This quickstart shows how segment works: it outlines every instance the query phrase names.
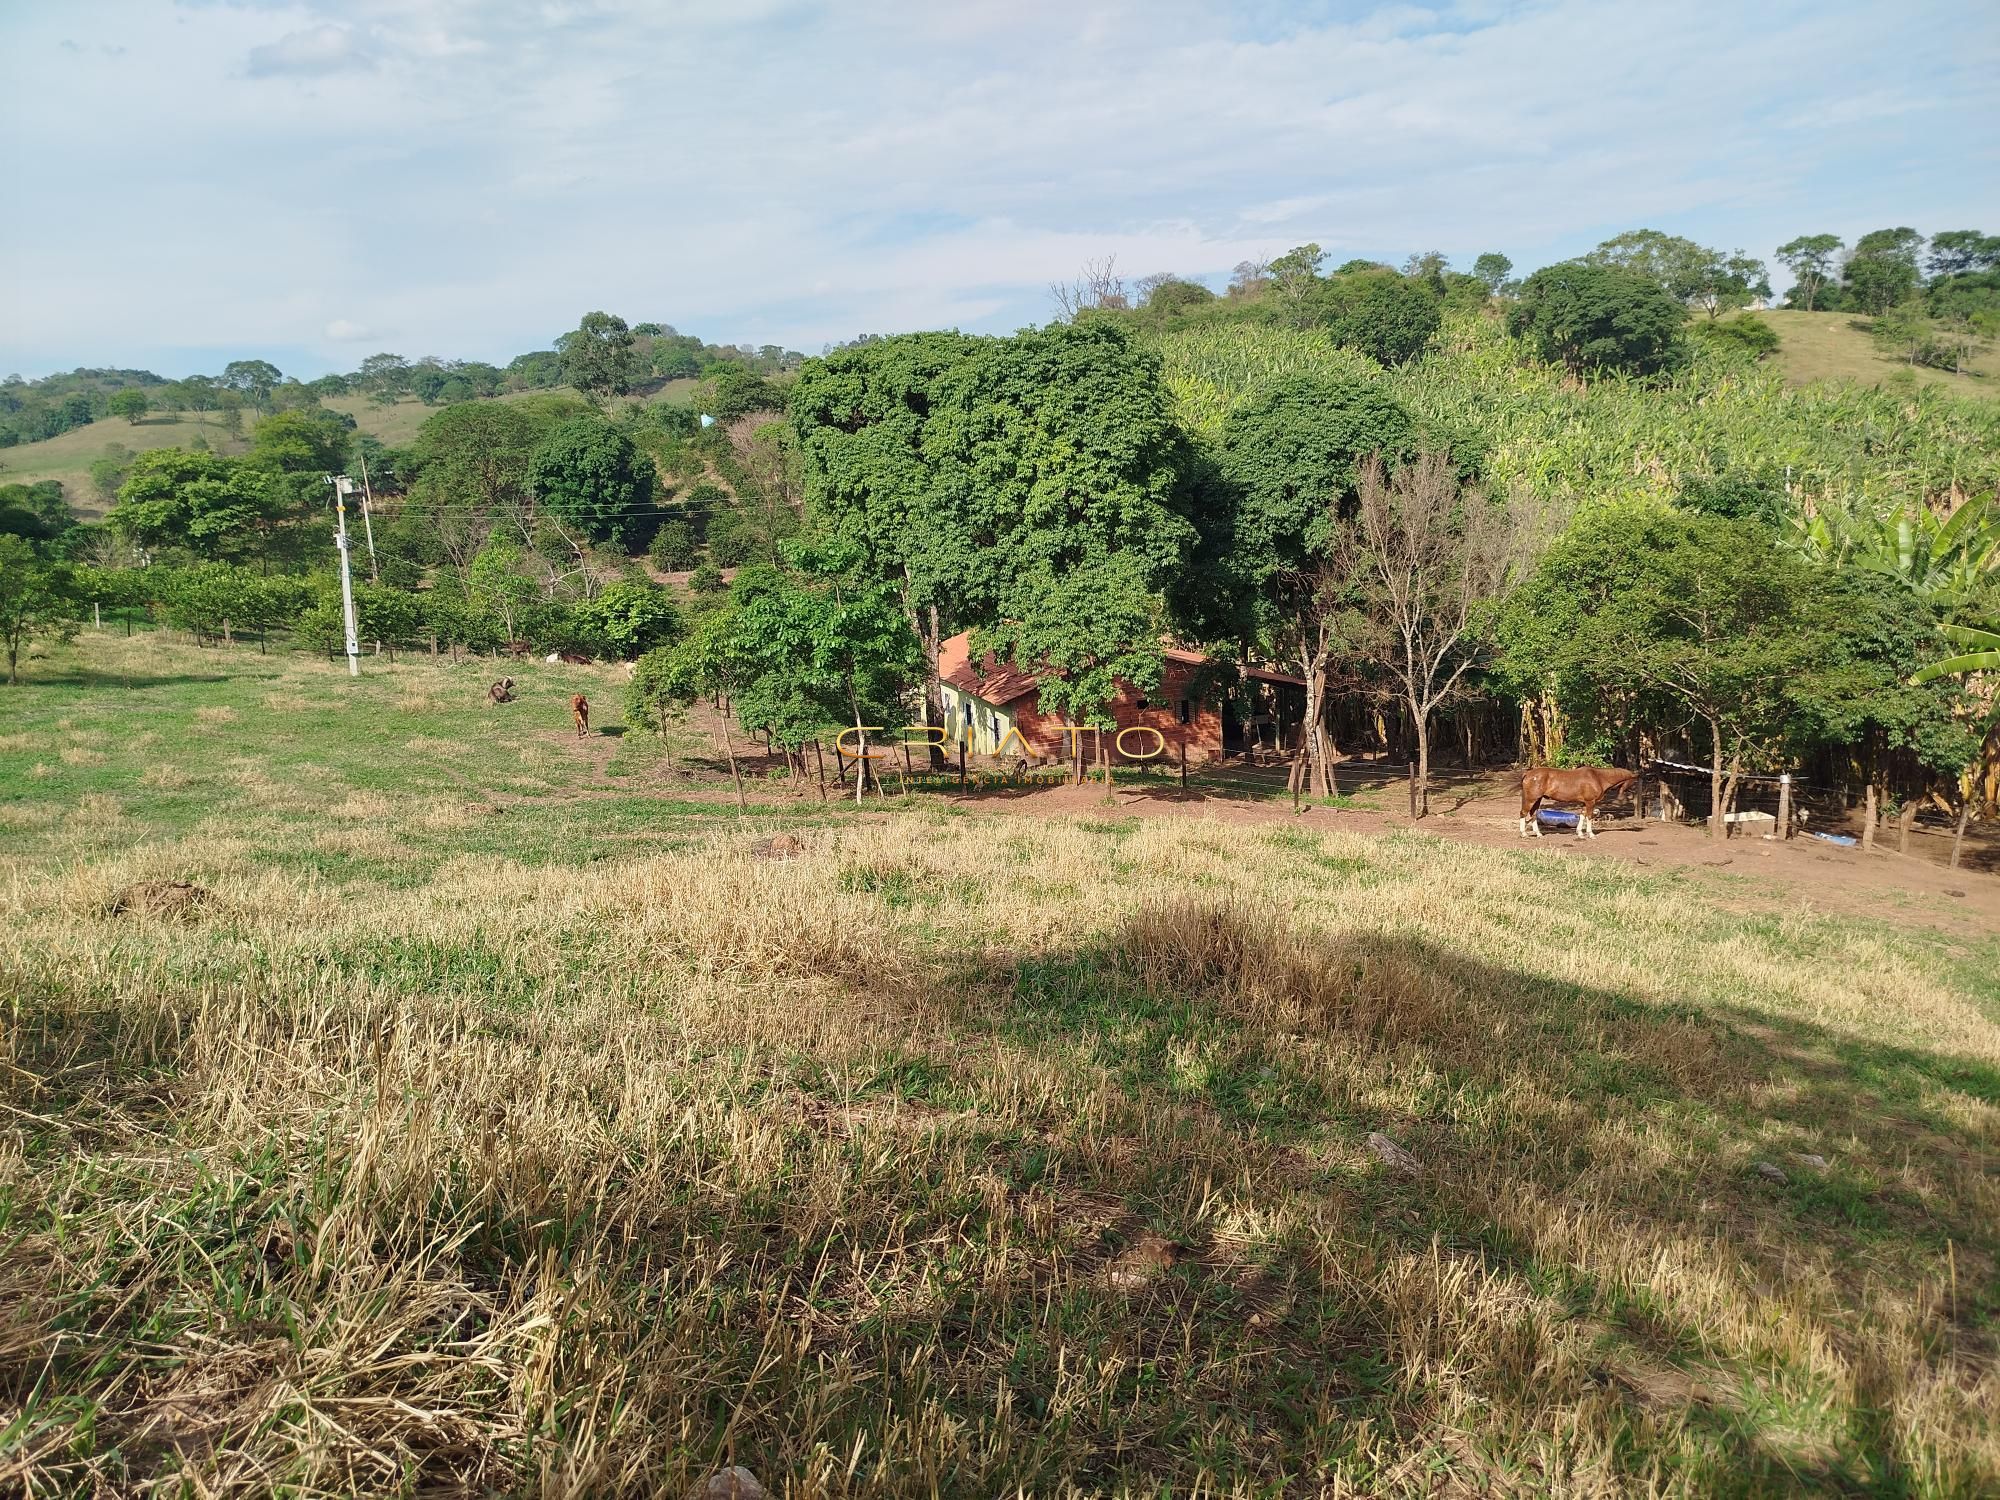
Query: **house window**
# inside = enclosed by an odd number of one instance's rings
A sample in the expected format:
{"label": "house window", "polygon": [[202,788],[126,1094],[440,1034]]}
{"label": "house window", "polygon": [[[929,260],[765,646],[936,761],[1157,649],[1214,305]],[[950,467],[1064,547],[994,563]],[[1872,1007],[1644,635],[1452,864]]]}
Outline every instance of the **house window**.
{"label": "house window", "polygon": [[1191,707],[1190,700],[1184,698],[1178,701],[1178,720],[1182,725],[1191,723]]}

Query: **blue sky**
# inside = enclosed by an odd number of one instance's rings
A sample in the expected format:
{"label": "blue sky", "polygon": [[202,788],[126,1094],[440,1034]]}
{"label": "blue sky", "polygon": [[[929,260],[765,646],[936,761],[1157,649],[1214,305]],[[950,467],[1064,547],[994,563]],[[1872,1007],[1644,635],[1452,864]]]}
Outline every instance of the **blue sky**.
{"label": "blue sky", "polygon": [[724,340],[807,349],[859,334],[945,326],[1000,332],[1050,317],[1048,284],[1107,254],[1129,278],[1165,269],[1222,284],[1234,263],[1314,239],[1339,259],[1441,249],[1459,264],[1497,248],[1526,270],[1643,225],[1762,255],[1800,232],[2000,227],[2000,127],[1990,100],[2000,68],[2000,7],[1987,0],[1790,4],[1469,3],[1445,6],[1008,0],[828,5],[766,0],[356,0],[351,3],[13,3],[0,5],[0,81],[12,211],[0,241],[0,373],[118,364],[178,375],[257,355],[306,378],[377,352],[500,360],[548,342],[594,307]]}

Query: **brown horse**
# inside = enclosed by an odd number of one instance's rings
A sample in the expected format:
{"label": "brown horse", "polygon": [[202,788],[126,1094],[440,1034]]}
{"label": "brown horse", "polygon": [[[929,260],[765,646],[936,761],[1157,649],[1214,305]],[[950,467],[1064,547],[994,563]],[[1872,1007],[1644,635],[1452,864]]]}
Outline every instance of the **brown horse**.
{"label": "brown horse", "polygon": [[577,737],[582,737],[587,734],[589,725],[589,706],[587,698],[582,694],[572,696],[571,704]]}
{"label": "brown horse", "polygon": [[1539,823],[1534,816],[1541,802],[1580,804],[1577,827],[1578,838],[1595,838],[1594,816],[1598,803],[1637,788],[1640,773],[1612,767],[1569,768],[1533,767],[1523,774],[1520,782],[1521,810],[1518,826],[1521,836],[1542,836]]}

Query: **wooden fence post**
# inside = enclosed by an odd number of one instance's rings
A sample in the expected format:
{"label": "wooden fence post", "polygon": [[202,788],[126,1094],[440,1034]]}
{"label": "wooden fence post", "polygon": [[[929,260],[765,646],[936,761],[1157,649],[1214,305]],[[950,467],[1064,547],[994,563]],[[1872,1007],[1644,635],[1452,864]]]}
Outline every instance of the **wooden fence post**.
{"label": "wooden fence post", "polygon": [[1782,773],[1779,779],[1780,784],[1778,818],[1778,837],[1780,841],[1788,840],[1791,836],[1791,785],[1792,779],[1790,773]]}

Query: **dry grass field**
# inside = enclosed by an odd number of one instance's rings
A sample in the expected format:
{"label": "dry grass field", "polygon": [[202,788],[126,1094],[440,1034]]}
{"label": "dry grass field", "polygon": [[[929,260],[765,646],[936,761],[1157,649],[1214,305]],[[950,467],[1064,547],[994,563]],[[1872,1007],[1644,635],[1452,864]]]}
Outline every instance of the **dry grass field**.
{"label": "dry grass field", "polygon": [[[377,665],[357,684],[321,662],[94,637],[36,660],[0,716],[0,1493],[675,1495],[732,1462],[781,1495],[1991,1495],[2000,1484],[2000,940],[1735,907],[1722,884],[1537,851],[1180,819],[999,817],[920,796],[867,809],[773,800],[737,818],[700,746],[620,735],[612,674],[523,664],[521,703],[484,709],[476,669]],[[611,734],[569,737],[563,696],[584,687]]]}
{"label": "dry grass field", "polygon": [[1773,357],[1791,385],[1819,380],[1850,381],[1876,386],[1903,371],[1926,385],[1939,385],[1958,396],[2000,397],[2000,352],[1990,347],[1979,351],[1960,372],[1912,366],[1879,351],[1867,333],[1868,319],[1859,314],[1808,312],[1779,309],[1755,313],[1780,336],[1780,348]]}

